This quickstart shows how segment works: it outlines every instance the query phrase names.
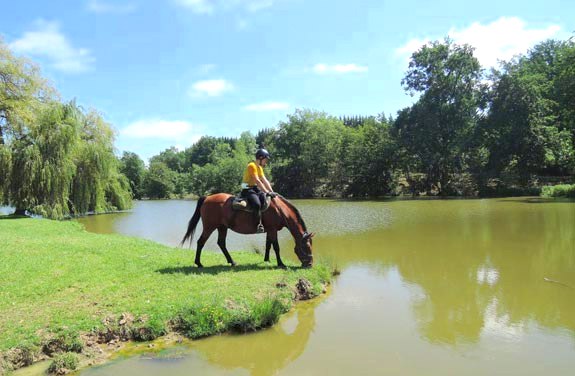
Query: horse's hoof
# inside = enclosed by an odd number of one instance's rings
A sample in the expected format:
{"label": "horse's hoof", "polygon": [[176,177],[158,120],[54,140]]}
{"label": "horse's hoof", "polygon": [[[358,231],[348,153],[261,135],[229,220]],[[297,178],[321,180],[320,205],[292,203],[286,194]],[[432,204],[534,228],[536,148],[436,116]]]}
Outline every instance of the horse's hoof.
{"label": "horse's hoof", "polygon": [[231,262],[230,265],[232,267],[234,267],[238,265],[234,262]]}
{"label": "horse's hoof", "polygon": [[283,264],[281,264],[277,266],[279,267],[277,268],[283,269],[287,269],[287,266]]}
{"label": "horse's hoof", "polygon": [[196,264],[198,268],[203,268],[203,265],[200,263],[196,263]]}

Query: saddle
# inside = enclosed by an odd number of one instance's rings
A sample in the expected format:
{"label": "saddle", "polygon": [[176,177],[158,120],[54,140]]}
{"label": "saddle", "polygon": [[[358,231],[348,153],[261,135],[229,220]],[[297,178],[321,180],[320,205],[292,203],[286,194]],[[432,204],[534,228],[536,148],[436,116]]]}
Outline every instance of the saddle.
{"label": "saddle", "polygon": [[[249,212],[253,212],[253,208],[249,205],[246,199],[240,196],[235,196],[232,200],[232,208],[233,210]],[[261,213],[265,212],[269,207],[271,202],[271,197],[267,196],[263,204],[261,209]]]}

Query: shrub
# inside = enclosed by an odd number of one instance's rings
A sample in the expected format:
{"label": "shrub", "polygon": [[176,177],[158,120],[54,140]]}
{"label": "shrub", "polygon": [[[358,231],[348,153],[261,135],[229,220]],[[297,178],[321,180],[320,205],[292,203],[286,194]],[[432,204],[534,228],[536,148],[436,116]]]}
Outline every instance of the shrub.
{"label": "shrub", "polygon": [[188,337],[194,339],[204,337],[221,332],[225,329],[224,320],[224,310],[216,305],[196,305],[183,310],[178,316],[174,323],[177,330],[181,332]]}
{"label": "shrub", "polygon": [[546,197],[560,197],[575,198],[575,184],[560,184],[562,185],[548,186],[543,187],[541,192],[541,196]]}
{"label": "shrub", "polygon": [[53,374],[62,375],[74,370],[78,367],[78,363],[79,363],[77,354],[69,352],[58,355],[54,360],[53,360],[48,369],[48,373]]}
{"label": "shrub", "polygon": [[278,297],[270,296],[256,303],[251,309],[245,306],[241,306],[231,309],[228,313],[226,321],[226,329],[230,331],[243,333],[253,331],[271,326],[276,323],[281,315],[289,310],[289,304],[282,302]]}
{"label": "shrub", "polygon": [[150,320],[140,325],[135,325],[132,329],[132,338],[137,341],[150,341],[155,339],[161,336],[166,334],[167,330],[165,325],[163,321],[158,319],[150,319]]}

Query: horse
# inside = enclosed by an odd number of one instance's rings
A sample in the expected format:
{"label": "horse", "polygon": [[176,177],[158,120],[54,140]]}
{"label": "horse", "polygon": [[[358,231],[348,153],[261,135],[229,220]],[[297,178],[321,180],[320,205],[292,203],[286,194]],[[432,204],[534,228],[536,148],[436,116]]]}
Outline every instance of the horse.
{"label": "horse", "polygon": [[[188,239],[191,245],[196,227],[200,219],[202,220],[203,230],[197,242],[195,261],[196,266],[202,269],[201,258],[201,250],[210,236],[217,228],[218,232],[218,239],[217,243],[224,255],[228,263],[232,266],[236,265],[226,247],[226,238],[228,229],[241,234],[255,234],[257,227],[251,212],[239,211],[232,208],[234,196],[226,193],[218,193],[204,197],[199,197],[194,213],[189,222],[187,231],[180,245],[183,246]],[[294,250],[303,267],[312,267],[313,263],[312,246],[312,239],[315,233],[308,233],[305,223],[296,207],[281,195],[276,195],[271,201],[269,208],[262,213],[262,221],[266,234],[266,249],[264,261],[268,262],[270,250],[272,246],[275,252],[278,267],[286,268],[280,257],[280,250],[277,235],[278,231],[286,227],[290,232],[295,242]]]}

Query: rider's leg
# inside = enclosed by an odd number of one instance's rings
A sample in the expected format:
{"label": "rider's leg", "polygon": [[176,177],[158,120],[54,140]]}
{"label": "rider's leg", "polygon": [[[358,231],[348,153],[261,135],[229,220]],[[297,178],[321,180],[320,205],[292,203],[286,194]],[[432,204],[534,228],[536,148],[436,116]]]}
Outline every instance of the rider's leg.
{"label": "rider's leg", "polygon": [[262,232],[263,226],[261,226],[261,215],[260,211],[261,209],[261,205],[260,200],[257,193],[253,191],[249,190],[251,191],[246,195],[246,198],[250,206],[253,210],[253,214],[254,222],[258,227],[257,232]]}

